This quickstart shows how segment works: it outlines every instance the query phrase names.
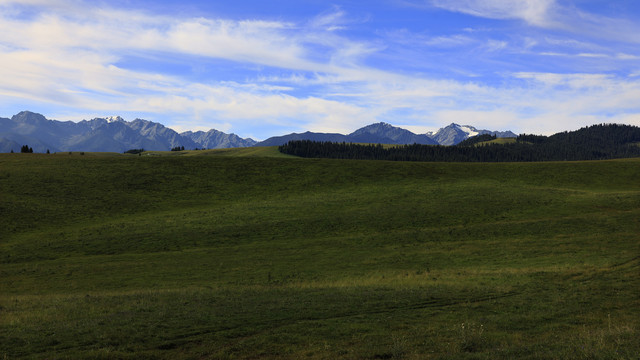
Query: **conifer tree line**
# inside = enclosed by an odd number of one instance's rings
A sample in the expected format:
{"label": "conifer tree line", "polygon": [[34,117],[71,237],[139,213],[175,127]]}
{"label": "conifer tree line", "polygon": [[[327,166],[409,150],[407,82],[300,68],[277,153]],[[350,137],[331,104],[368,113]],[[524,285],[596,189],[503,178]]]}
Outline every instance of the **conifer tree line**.
{"label": "conifer tree line", "polygon": [[580,160],[598,160],[618,158],[640,157],[640,128],[635,126],[611,124],[599,124],[571,132],[564,132],[549,136],[523,134],[518,136],[515,142],[502,144],[482,143],[496,138],[489,135],[481,135],[470,138],[454,146],[430,145],[415,144],[383,147],[379,144],[364,144],[321,142],[306,140],[292,141],[278,148],[283,153],[302,157],[319,158],[357,159],[403,161],[475,162],[512,162]]}
{"label": "conifer tree line", "polygon": [[[33,148],[32,148],[27,145],[22,145],[21,148],[20,152],[23,153],[33,153]],[[50,150],[48,148],[46,151],[46,154],[50,154]],[[11,148],[10,153],[14,153],[14,150],[12,149]]]}
{"label": "conifer tree line", "polygon": [[124,152],[126,154],[140,154],[144,152],[145,151],[144,148],[139,148],[141,149],[130,149]]}

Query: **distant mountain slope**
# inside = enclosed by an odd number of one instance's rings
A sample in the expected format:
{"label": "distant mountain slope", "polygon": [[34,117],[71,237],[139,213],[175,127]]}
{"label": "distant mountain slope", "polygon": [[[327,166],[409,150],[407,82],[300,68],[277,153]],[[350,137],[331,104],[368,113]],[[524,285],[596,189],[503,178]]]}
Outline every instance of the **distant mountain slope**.
{"label": "distant mountain slope", "polygon": [[415,143],[424,144],[438,144],[426,135],[417,135],[407,130],[382,122],[380,123],[372,124],[359,129],[348,135],[333,133],[318,133],[312,132],[298,133],[294,133],[282,136],[278,136],[270,138],[262,142],[257,143],[256,146],[277,146],[285,144],[290,141],[302,140],[321,141],[340,142],[363,143],[400,144],[411,144]]}
{"label": "distant mountain slope", "polygon": [[[22,112],[15,115],[10,119],[4,118],[0,120],[0,149],[5,152],[11,152],[9,151],[19,152],[22,145],[29,145],[36,152],[45,152],[48,148],[52,151],[59,151],[56,145],[56,127],[60,124],[49,124],[47,120],[42,115],[28,112]],[[15,144],[22,144],[16,147]]]}
{"label": "distant mountain slope", "polygon": [[349,135],[308,132],[302,133],[294,133],[282,136],[278,136],[270,138],[262,142],[257,143],[256,146],[277,146],[285,144],[290,141],[303,140],[360,143],[373,143],[403,145],[403,144],[450,145],[454,145],[470,137],[480,134],[486,134],[495,135],[498,137],[517,137],[517,135],[510,131],[502,131],[479,130],[471,126],[466,125],[464,126],[453,124],[441,129],[434,133],[430,133],[418,135],[408,130],[393,126],[387,123],[381,122],[366,126],[355,131]]}
{"label": "distant mountain slope", "polygon": [[410,131],[397,127],[395,127],[387,123],[382,122],[370,125],[369,125],[359,129],[348,135],[349,141],[356,143],[371,143],[394,144],[411,144],[415,143],[419,144],[434,145],[438,144],[438,143],[426,135],[417,135]]}
{"label": "distant mountain slope", "polygon": [[43,115],[27,111],[23,111],[9,119],[0,117],[0,152],[19,151],[20,147],[15,144],[27,144],[33,148],[35,152],[82,151],[111,152],[122,152],[135,148],[142,148],[149,150],[167,151],[174,147],[183,146],[187,149],[244,146],[249,146],[255,142],[251,139],[242,139],[234,135],[227,135],[212,129],[209,133],[216,133],[221,143],[215,143],[216,137],[203,137],[201,143],[190,136],[184,136],[161,124],[141,119],[137,119],[128,122],[118,116],[85,120],[78,122],[67,121],[47,120]]}
{"label": "distant mountain slope", "polygon": [[479,130],[472,126],[466,125],[460,125],[453,123],[441,129],[434,133],[428,133],[427,135],[441,145],[455,145],[473,136],[486,134],[498,137],[517,137],[517,135],[510,131],[501,131]]}
{"label": "distant mountain slope", "polygon": [[[11,139],[4,137],[0,137],[0,153],[10,153],[11,151],[15,152],[19,152],[21,148],[24,144],[35,144],[36,142],[23,139],[21,140]],[[37,144],[35,148],[38,148]],[[30,146],[33,148],[33,145]]]}
{"label": "distant mountain slope", "polygon": [[253,146],[278,146],[286,143],[290,141],[301,140],[324,141],[337,142],[349,142],[349,138],[345,135],[334,133],[325,133],[306,132],[302,133],[294,133],[286,135],[272,137],[257,143]]}
{"label": "distant mountain slope", "polygon": [[162,124],[138,118],[129,122],[118,116],[99,118],[77,122],[49,120],[42,115],[24,110],[10,118],[0,118],[0,152],[19,151],[17,144],[27,144],[37,152],[79,151],[120,152],[136,148],[165,151],[178,146],[183,146],[187,149],[212,149],[236,147],[265,146],[279,146],[293,140],[304,140],[358,143],[401,144],[454,145],[472,136],[480,134],[488,134],[500,137],[517,137],[510,131],[503,132],[486,130],[478,130],[472,126],[452,124],[433,133],[417,134],[405,129],[381,122],[363,127],[347,135],[332,133],[305,132],[272,137],[260,142],[250,139],[244,139],[234,134],[226,134],[217,130],[178,133]]}
{"label": "distant mountain slope", "polygon": [[206,132],[202,131],[193,132],[189,131],[179,134],[183,137],[191,139],[194,142],[201,145],[201,147],[209,149],[231,148],[240,147],[250,147],[256,144],[256,141],[250,138],[243,139],[235,134],[229,134],[213,129]]}

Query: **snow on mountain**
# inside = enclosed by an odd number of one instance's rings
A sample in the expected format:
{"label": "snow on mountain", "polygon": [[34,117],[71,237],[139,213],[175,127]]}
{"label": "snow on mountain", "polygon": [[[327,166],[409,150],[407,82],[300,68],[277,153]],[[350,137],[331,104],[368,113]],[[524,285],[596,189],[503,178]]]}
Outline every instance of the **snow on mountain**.
{"label": "snow on mountain", "polygon": [[466,132],[468,137],[472,137],[478,135],[479,133],[476,128],[469,126],[459,126],[460,130],[461,130],[464,132]]}
{"label": "snow on mountain", "polygon": [[510,131],[501,131],[479,130],[472,126],[466,125],[461,125],[453,123],[441,129],[434,133],[433,132],[427,133],[427,135],[442,145],[455,145],[464,140],[470,137],[478,135],[487,134],[494,135],[498,137],[517,137],[517,135]]}
{"label": "snow on mountain", "polygon": [[118,116],[109,116],[104,118],[106,121],[110,123],[115,122],[125,122],[125,121],[122,117]]}
{"label": "snow on mountain", "polygon": [[[176,146],[183,146],[187,149],[220,147],[210,138],[206,145],[193,140],[187,136],[183,136],[159,123],[141,119],[136,119],[130,122],[126,121],[119,116],[111,116],[76,122],[66,121],[48,120],[41,114],[24,111],[8,119],[0,118],[0,151],[12,150],[19,151],[19,147],[15,149],[16,144],[27,144],[33,148],[35,152],[81,151],[110,152],[121,152],[135,148],[139,149],[167,151]],[[251,145],[239,145],[243,139],[239,138],[225,143],[228,147],[247,146]],[[219,133],[220,137],[224,137],[224,133]],[[250,139],[249,143],[254,141]]]}
{"label": "snow on mountain", "polygon": [[130,122],[126,121],[121,116],[110,116],[77,122],[48,120],[41,114],[24,111],[9,118],[0,118],[0,151],[11,150],[17,144],[28,144],[37,152],[44,152],[48,149],[53,152],[60,151],[104,151],[121,152],[136,148],[143,148],[147,150],[168,150],[174,147],[183,146],[187,149],[205,149],[239,147],[280,145],[292,140],[305,140],[360,143],[454,145],[472,136],[483,134],[488,134],[500,137],[517,137],[510,131],[501,131],[479,130],[472,126],[453,123],[437,131],[424,134],[415,134],[411,131],[382,122],[369,125],[361,128],[348,135],[327,133],[296,133],[274,137],[258,143],[251,139],[243,139],[234,134],[228,134],[212,129],[207,132],[200,131],[179,133],[159,123],[141,119],[136,119]]}

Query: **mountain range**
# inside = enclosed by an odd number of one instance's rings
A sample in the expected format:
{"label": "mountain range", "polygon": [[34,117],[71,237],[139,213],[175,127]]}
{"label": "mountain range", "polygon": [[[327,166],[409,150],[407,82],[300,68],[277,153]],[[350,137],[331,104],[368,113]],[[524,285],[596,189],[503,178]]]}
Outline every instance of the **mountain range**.
{"label": "mountain range", "polygon": [[165,151],[177,146],[183,146],[187,149],[204,148],[244,147],[252,146],[257,142],[251,139],[243,139],[234,134],[226,134],[216,130],[179,133],[159,123],[138,119],[129,122],[118,116],[99,118],[77,122],[67,121],[47,120],[43,115],[27,111],[23,111],[10,118],[0,118],[0,152],[18,151],[22,145],[27,144],[36,152],[44,152],[48,150],[52,152],[67,151],[123,152],[130,149],[140,149]]}
{"label": "mountain range", "polygon": [[68,121],[48,120],[43,115],[27,111],[23,111],[9,118],[0,118],[0,152],[18,152],[22,145],[28,145],[36,152],[84,151],[93,152],[123,152],[130,149],[139,149],[165,151],[182,145],[186,149],[210,149],[221,148],[282,145],[291,140],[306,140],[361,143],[454,145],[474,135],[487,134],[503,137],[517,137],[512,131],[500,131],[480,130],[468,125],[451,124],[432,133],[419,134],[385,123],[372,124],[359,129],[348,135],[333,133],[321,133],[305,132],[273,137],[260,142],[215,130],[179,133],[159,123],[141,119],[126,121],[118,116],[99,118],[77,122]]}

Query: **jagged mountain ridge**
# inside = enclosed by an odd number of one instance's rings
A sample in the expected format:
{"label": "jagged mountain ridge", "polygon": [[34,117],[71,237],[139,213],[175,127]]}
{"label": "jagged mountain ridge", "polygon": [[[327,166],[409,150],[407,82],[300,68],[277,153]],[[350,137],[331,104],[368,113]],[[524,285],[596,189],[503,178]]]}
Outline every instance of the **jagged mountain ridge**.
{"label": "jagged mountain ridge", "polygon": [[382,122],[363,127],[348,135],[351,141],[351,142],[368,143],[401,144],[413,144],[413,143],[429,145],[437,145],[438,143],[426,135],[418,135],[408,130],[393,126],[387,123]]}
{"label": "jagged mountain ridge", "polygon": [[517,137],[510,131],[503,132],[484,130],[478,130],[472,126],[452,124],[433,133],[417,134],[405,129],[382,122],[363,127],[347,135],[332,133],[305,132],[273,137],[261,142],[249,138],[244,139],[234,134],[229,134],[213,129],[206,132],[202,131],[179,133],[159,123],[141,119],[136,119],[129,122],[118,116],[112,116],[77,122],[68,121],[48,120],[43,115],[27,111],[23,111],[10,118],[0,118],[0,152],[18,151],[23,144],[28,144],[35,152],[84,151],[109,152],[123,152],[130,149],[140,149],[165,151],[174,147],[183,146],[187,149],[209,149],[220,148],[282,145],[291,140],[305,140],[362,143],[454,145],[465,139],[478,134],[489,134],[501,137]]}
{"label": "jagged mountain ridge", "polygon": [[427,135],[441,145],[455,145],[468,138],[474,136],[487,134],[498,137],[517,137],[517,135],[510,131],[501,131],[479,130],[472,126],[466,125],[461,125],[454,123],[440,129],[434,133],[427,133]]}
{"label": "jagged mountain ridge", "polygon": [[282,136],[273,137],[261,142],[257,143],[256,146],[277,146],[285,144],[289,141],[296,140],[330,141],[337,142],[372,143],[393,144],[397,145],[408,144],[445,145],[454,145],[472,136],[483,134],[495,135],[498,137],[517,137],[517,135],[510,131],[500,131],[478,130],[474,127],[466,125],[460,125],[453,123],[444,128],[439,129],[436,133],[416,134],[408,130],[393,126],[387,123],[381,122],[363,127],[348,135],[307,132],[303,133],[294,133]]}
{"label": "jagged mountain ridge", "polygon": [[303,133],[293,133],[285,135],[272,137],[260,142],[256,143],[255,146],[278,146],[286,143],[290,141],[301,140],[306,140],[328,142],[349,142],[348,136],[342,134],[332,133],[324,133],[310,132],[308,131]]}
{"label": "jagged mountain ridge", "polygon": [[227,144],[231,146],[251,146],[255,141],[251,139],[242,139],[233,134],[229,135],[213,130],[209,130],[221,144],[216,144],[211,137],[203,136],[199,141],[192,138],[193,133],[189,132],[181,134],[159,123],[141,119],[136,119],[130,122],[126,121],[118,116],[114,116],[76,122],[68,121],[48,120],[43,115],[27,111],[23,111],[10,118],[0,118],[0,152],[18,151],[20,147],[15,144],[29,144],[35,152],[84,151],[109,152],[123,152],[130,149],[140,149],[165,151],[177,146],[183,146],[187,149],[223,147]]}
{"label": "jagged mountain ridge", "polygon": [[229,134],[213,129],[206,132],[202,131],[191,132],[193,131],[187,131],[179,134],[182,136],[190,139],[194,142],[201,145],[202,148],[211,149],[242,147],[250,147],[256,144],[256,141],[250,138],[242,138],[233,133]]}
{"label": "jagged mountain ridge", "polygon": [[426,135],[417,135],[407,130],[393,126],[387,123],[381,122],[363,127],[347,135],[332,133],[318,133],[314,132],[296,133],[280,136],[272,137],[264,141],[257,143],[256,146],[277,146],[285,144],[290,141],[299,140],[326,141],[337,142],[368,143],[395,144],[411,144],[415,143],[422,144],[436,145],[437,143]]}

